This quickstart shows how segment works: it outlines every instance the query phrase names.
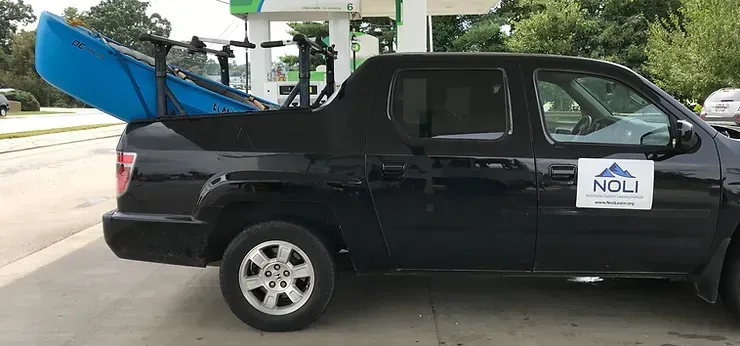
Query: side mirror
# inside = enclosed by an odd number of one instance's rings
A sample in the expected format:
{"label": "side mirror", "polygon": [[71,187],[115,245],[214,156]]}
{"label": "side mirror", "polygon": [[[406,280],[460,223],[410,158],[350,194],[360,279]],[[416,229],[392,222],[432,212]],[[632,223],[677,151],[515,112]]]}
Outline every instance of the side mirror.
{"label": "side mirror", "polygon": [[683,152],[691,150],[696,143],[695,137],[695,133],[693,128],[693,124],[687,121],[683,120],[678,120],[676,124],[676,131],[675,148]]}

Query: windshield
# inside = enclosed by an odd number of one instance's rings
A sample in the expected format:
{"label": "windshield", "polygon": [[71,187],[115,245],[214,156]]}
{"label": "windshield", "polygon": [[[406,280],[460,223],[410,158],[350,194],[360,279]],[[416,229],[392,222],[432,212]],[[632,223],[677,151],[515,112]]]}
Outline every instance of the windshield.
{"label": "windshield", "polygon": [[585,76],[574,79],[574,82],[581,87],[612,115],[623,115],[644,114],[647,108],[651,105],[643,98],[636,94],[625,85],[603,78]]}

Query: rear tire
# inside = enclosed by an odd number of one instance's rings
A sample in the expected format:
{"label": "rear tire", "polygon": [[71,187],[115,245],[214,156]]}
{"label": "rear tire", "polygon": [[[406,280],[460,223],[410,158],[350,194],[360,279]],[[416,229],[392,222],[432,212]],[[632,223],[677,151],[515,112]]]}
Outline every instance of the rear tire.
{"label": "rear tire", "polygon": [[719,289],[720,296],[724,305],[728,312],[736,318],[740,319],[740,251],[738,251],[737,246],[729,248],[724,264]]}
{"label": "rear tire", "polygon": [[324,241],[301,226],[281,221],[271,221],[250,226],[234,239],[225,251],[220,268],[220,284],[223,297],[233,313],[244,323],[262,331],[275,332],[299,330],[305,328],[318,319],[330,302],[335,287],[336,271],[334,260]]}
{"label": "rear tire", "polygon": [[4,117],[8,114],[6,113],[8,112],[6,107],[4,106],[0,106],[0,117]]}

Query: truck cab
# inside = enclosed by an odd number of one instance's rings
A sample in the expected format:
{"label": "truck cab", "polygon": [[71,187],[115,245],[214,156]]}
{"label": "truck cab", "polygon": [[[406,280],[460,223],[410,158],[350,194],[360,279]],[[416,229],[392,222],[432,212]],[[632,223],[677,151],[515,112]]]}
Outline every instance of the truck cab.
{"label": "truck cab", "polygon": [[737,249],[740,243],[731,241],[738,224],[738,156],[740,132],[729,127],[714,128],[643,77],[622,66],[598,60],[546,55],[433,53],[381,55],[367,60],[321,107],[183,118],[164,118],[130,123],[119,143],[119,208],[103,216],[107,245],[121,258],[193,266],[220,265],[223,297],[242,321],[264,331],[303,329],[318,317],[330,300],[341,261],[348,258],[351,270],[361,274],[484,273],[495,275],[580,276],[663,278],[694,281],[698,295],[713,304],[721,295],[730,312],[739,313]]}

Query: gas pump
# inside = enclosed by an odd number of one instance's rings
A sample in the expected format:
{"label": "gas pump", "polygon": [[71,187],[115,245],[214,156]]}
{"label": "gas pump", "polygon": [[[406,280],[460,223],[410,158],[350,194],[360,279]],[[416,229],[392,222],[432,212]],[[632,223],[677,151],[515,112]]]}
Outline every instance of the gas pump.
{"label": "gas pump", "polygon": [[[316,107],[321,104],[324,97],[328,98],[336,91],[335,74],[335,61],[337,54],[333,45],[329,46],[325,44],[320,40],[313,41],[300,34],[294,36],[292,40],[270,41],[262,42],[260,46],[263,48],[270,48],[281,47],[289,45],[294,45],[298,46],[299,52],[299,82],[291,89],[289,94],[282,104],[281,108],[287,108],[293,106],[295,98],[299,96],[299,101],[298,106],[302,108]],[[312,94],[310,76],[310,56],[315,54],[320,54],[325,57],[326,69],[326,84],[322,91],[312,100]]]}

